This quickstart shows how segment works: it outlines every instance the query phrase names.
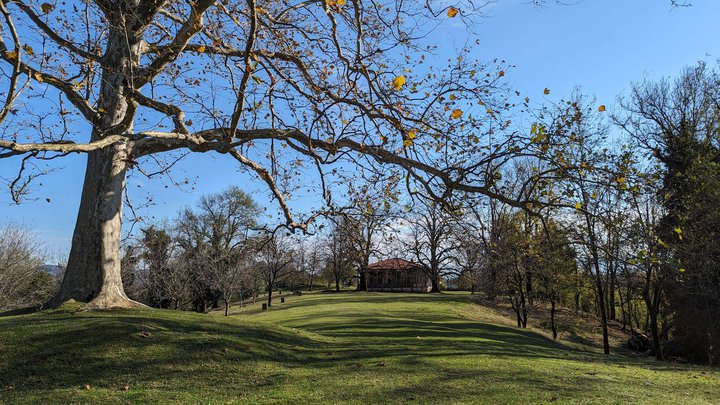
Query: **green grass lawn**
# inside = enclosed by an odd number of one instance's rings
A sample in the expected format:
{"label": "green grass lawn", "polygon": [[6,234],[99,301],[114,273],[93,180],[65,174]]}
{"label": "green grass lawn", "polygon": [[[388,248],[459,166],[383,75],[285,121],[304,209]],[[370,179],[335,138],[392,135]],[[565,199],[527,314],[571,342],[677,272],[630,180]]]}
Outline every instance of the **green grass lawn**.
{"label": "green grass lawn", "polygon": [[603,356],[563,342],[555,343],[535,331],[512,328],[502,314],[472,302],[468,294],[399,294],[345,293],[295,296],[265,312],[259,311],[260,302],[228,317],[162,310],[130,310],[83,312],[71,307],[28,315],[0,318],[0,402],[15,403],[318,403],[576,403],[720,403],[720,371],[709,368],[660,363],[650,359],[619,355]]}

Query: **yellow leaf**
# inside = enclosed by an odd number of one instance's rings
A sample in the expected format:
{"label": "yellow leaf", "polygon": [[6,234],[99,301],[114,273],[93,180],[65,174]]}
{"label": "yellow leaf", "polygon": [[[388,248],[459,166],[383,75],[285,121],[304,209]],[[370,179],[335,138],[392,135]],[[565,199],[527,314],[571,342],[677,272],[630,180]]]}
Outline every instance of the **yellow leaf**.
{"label": "yellow leaf", "polygon": [[204,53],[206,49],[206,46],[202,45],[198,47],[197,50],[198,53]]}
{"label": "yellow leaf", "polygon": [[411,140],[416,138],[416,134],[417,130],[416,129],[412,129],[408,131],[407,136]]}
{"label": "yellow leaf", "polygon": [[669,247],[662,239],[658,238],[658,244],[665,248],[669,248]]}
{"label": "yellow leaf", "polygon": [[679,272],[684,273],[686,271],[685,268],[679,268]]}
{"label": "yellow leaf", "polygon": [[453,119],[457,119],[461,118],[463,114],[462,110],[458,109],[454,109],[451,114],[451,118]]}
{"label": "yellow leaf", "polygon": [[500,70],[498,74],[500,77],[503,77],[505,74],[504,70]]}
{"label": "yellow leaf", "polygon": [[545,88],[543,92],[545,94],[543,95],[548,95],[550,94],[550,90],[547,88]]}
{"label": "yellow leaf", "polygon": [[582,208],[582,204],[579,202],[574,205],[574,206],[576,210],[580,210]]}
{"label": "yellow leaf", "polygon": [[101,107],[96,110],[100,113],[104,113],[105,111],[105,109]]}
{"label": "yellow leaf", "polygon": [[12,59],[16,59],[18,55],[17,49],[12,51],[6,51],[5,54],[7,58]]}
{"label": "yellow leaf", "polygon": [[45,80],[43,79],[42,75],[39,72],[35,72],[33,75],[33,76],[35,79],[37,81],[41,83]]}
{"label": "yellow leaf", "polygon": [[458,10],[455,8],[451,6],[448,10],[447,12],[447,16],[451,18],[455,18],[458,13]]}
{"label": "yellow leaf", "polygon": [[392,84],[394,88],[396,91],[400,91],[405,84],[406,80],[405,76],[401,75],[396,77],[393,79]]}
{"label": "yellow leaf", "polygon": [[604,112],[606,111],[606,107],[605,105],[601,105],[598,107],[598,111],[600,112]]}
{"label": "yellow leaf", "polygon": [[388,140],[388,138],[384,136],[381,135],[380,138],[382,142],[382,143],[386,143]]}
{"label": "yellow leaf", "polygon": [[29,55],[31,56],[35,54],[33,48],[29,45],[26,44],[22,46],[23,50]]}
{"label": "yellow leaf", "polygon": [[40,6],[43,13],[47,13],[51,11],[54,7],[54,6],[48,3],[42,3],[41,6]]}
{"label": "yellow leaf", "polygon": [[621,176],[616,179],[616,180],[618,184],[624,184],[626,179],[625,178],[624,176]]}
{"label": "yellow leaf", "polygon": [[404,147],[408,147],[412,146],[413,142],[413,141],[409,139],[405,139],[403,143]]}
{"label": "yellow leaf", "polygon": [[449,97],[450,100],[456,100],[456,96],[453,94],[452,93]]}

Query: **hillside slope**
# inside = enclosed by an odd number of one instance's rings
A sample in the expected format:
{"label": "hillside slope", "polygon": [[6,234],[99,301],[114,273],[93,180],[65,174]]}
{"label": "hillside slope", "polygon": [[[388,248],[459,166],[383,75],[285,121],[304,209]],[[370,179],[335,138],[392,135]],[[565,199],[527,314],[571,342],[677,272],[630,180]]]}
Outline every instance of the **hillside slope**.
{"label": "hillside slope", "polygon": [[444,403],[449,402],[486,403],[571,402],[714,403],[720,398],[720,372],[708,368],[659,363],[649,359],[615,355],[608,358],[551,341],[539,334],[509,327],[496,311],[471,303],[469,295],[456,295],[344,293],[340,294],[311,294],[290,298],[266,312],[258,311],[259,304],[227,317],[160,310],[83,312],[71,307],[29,315],[0,318],[0,403],[90,402],[119,403],[135,402],[210,403]]}

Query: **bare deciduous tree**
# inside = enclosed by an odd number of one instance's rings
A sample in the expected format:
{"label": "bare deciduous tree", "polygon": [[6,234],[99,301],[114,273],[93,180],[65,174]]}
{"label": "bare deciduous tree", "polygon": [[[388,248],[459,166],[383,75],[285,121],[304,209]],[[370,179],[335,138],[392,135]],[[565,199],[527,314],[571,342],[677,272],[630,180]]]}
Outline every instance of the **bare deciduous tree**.
{"label": "bare deciduous tree", "polygon": [[255,265],[258,277],[262,279],[268,292],[267,302],[269,308],[272,304],[272,294],[278,282],[281,281],[294,270],[295,252],[292,248],[292,238],[280,234],[269,235],[265,240],[260,242],[260,248],[256,256]]}
{"label": "bare deciduous tree", "polygon": [[15,224],[8,224],[0,228],[0,310],[7,310],[32,306],[41,304],[51,296],[57,289],[56,282],[52,276],[41,269],[43,262],[43,254],[40,246],[30,228]]}
{"label": "bare deciduous tree", "polygon": [[[214,0],[172,1],[105,0],[43,3],[15,0],[0,3],[1,20],[0,61],[9,78],[0,117],[0,158],[16,159],[20,171],[10,186],[27,191],[30,181],[44,172],[32,169],[30,162],[46,162],[73,153],[87,154],[87,165],[67,271],[54,305],[71,298],[99,307],[136,305],[123,291],[120,266],[121,217],[126,176],[133,169],[149,175],[166,172],[173,162],[186,153],[214,152],[231,157],[266,185],[279,205],[287,228],[304,230],[317,213],[301,219],[293,215],[286,201],[285,183],[305,166],[317,167],[320,178],[327,176],[321,166],[343,160],[361,165],[384,164],[403,168],[408,186],[438,200],[452,190],[477,192],[523,208],[526,201],[515,201],[493,191],[483,168],[492,162],[507,162],[528,144],[524,137],[505,131],[511,123],[503,113],[516,105],[503,90],[504,67],[494,62],[486,65],[471,60],[464,51],[449,66],[414,70],[407,66],[420,66],[433,51],[424,47],[425,28],[447,17],[438,4],[392,0],[379,2],[317,0],[292,3],[256,0],[219,2]],[[463,18],[481,11],[471,0],[454,6]],[[322,191],[327,205],[333,204],[329,191]]]}

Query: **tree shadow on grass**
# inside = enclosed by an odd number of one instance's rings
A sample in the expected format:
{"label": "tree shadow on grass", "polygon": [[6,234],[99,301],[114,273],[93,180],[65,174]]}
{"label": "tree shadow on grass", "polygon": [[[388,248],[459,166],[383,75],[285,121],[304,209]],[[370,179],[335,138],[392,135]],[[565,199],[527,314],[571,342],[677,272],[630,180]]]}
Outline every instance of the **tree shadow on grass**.
{"label": "tree shadow on grass", "polygon": [[[622,364],[628,363],[628,358],[577,352],[534,332],[475,321],[448,314],[415,311],[401,307],[385,312],[380,304],[358,313],[354,308],[335,308],[333,313],[286,313],[281,324],[297,326],[298,330],[236,317],[211,317],[165,310],[131,310],[85,312],[55,311],[25,316],[0,319],[0,388],[13,385],[16,396],[35,391],[78,387],[84,384],[99,386],[113,386],[126,383],[175,385],[181,387],[221,387],[228,390],[251,390],[269,386],[280,388],[284,383],[282,369],[301,368],[310,373],[336,374],[340,370],[352,374],[368,373],[367,368],[353,368],[357,364],[385,362],[404,365],[410,374],[427,365],[431,358],[462,359],[468,356],[479,358],[565,359]],[[449,378],[489,378],[481,368],[463,372],[449,368],[442,373]],[[371,302],[419,302],[415,296],[374,296]],[[338,299],[313,298],[312,302],[296,302],[305,305],[339,304]],[[367,297],[349,295],[350,302],[367,302]],[[657,363],[651,369],[675,369],[673,365]],[[243,374],[242,384],[235,381],[231,374]]]}
{"label": "tree shadow on grass", "polygon": [[15,391],[30,391],[38,389],[79,387],[84,384],[105,385],[110,382],[119,384],[127,380],[139,381],[172,378],[186,379],[190,382],[196,382],[213,366],[227,362],[236,362],[250,364],[259,361],[300,364],[320,352],[321,343],[287,329],[261,324],[234,325],[230,323],[203,321],[201,317],[185,319],[167,319],[168,311],[103,311],[90,314],[39,314],[29,317],[4,319],[0,323],[0,339],[3,343],[4,354],[0,353],[0,387],[12,386]]}

